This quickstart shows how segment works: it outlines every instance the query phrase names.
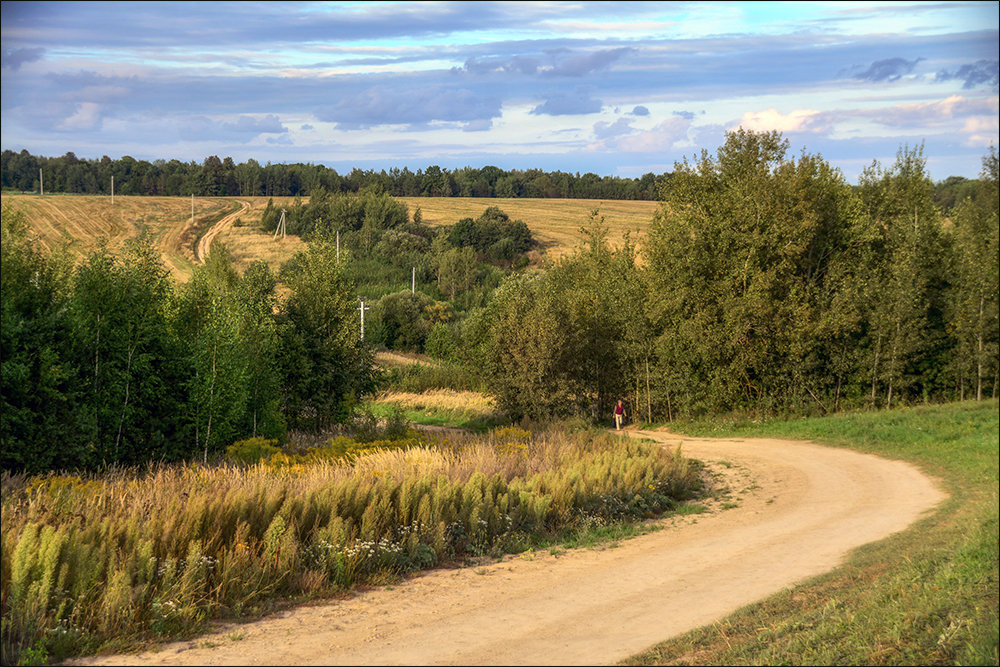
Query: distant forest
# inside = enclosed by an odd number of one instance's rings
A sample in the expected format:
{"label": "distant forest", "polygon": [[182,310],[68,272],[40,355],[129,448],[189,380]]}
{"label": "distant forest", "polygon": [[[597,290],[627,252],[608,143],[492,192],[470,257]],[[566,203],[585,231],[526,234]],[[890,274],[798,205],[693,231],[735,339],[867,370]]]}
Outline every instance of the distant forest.
{"label": "distant forest", "polygon": [[452,170],[435,166],[414,172],[405,167],[379,171],[354,169],[346,176],[320,164],[260,164],[253,158],[237,165],[230,157],[209,156],[202,163],[159,160],[150,162],[126,156],[116,160],[105,156],[98,160],[79,159],[72,151],[60,157],[33,156],[25,149],[19,153],[4,149],[0,163],[3,190],[38,192],[42,186],[45,192],[99,195],[111,193],[112,176],[116,195],[181,196],[305,196],[320,188],[330,193],[355,193],[374,186],[394,197],[490,197],[559,198],[621,200],[657,200],[660,182],[668,176],[648,173],[639,178],[627,178],[534,169],[508,171],[494,166],[468,167]]}

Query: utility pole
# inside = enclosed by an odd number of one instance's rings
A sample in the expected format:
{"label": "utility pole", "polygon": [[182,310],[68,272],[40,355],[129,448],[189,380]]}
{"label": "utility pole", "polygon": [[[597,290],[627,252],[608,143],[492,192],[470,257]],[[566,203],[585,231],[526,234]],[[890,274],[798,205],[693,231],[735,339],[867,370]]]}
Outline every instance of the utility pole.
{"label": "utility pole", "polygon": [[40,191],[40,196],[43,196],[44,194],[43,177],[43,173],[41,168],[39,169]]}
{"label": "utility pole", "polygon": [[272,238],[277,238],[278,234],[281,234],[282,239],[286,238],[286,224],[285,220],[286,210],[281,208],[281,215],[278,223],[276,226],[275,232]]}
{"label": "utility pole", "polygon": [[192,191],[191,198],[191,225],[193,228],[194,224],[194,194]]}
{"label": "utility pole", "polygon": [[112,174],[111,179],[111,201],[112,207],[114,204],[114,178]]}
{"label": "utility pole", "polygon": [[360,311],[361,315],[360,320],[360,328],[361,340],[364,341],[364,312],[371,307],[365,305],[363,298],[360,301]]}

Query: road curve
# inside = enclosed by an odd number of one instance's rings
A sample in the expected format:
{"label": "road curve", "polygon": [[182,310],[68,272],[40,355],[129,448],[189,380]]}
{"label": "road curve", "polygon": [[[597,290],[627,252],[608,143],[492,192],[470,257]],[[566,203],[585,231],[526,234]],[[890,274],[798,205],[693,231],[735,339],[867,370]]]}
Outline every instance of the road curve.
{"label": "road curve", "polygon": [[236,219],[249,213],[251,209],[250,202],[239,200],[240,209],[224,217],[214,224],[199,240],[195,249],[195,258],[196,262],[203,263],[207,258],[210,251],[212,242],[223,231],[234,223]]}
{"label": "road curve", "polygon": [[611,664],[675,635],[712,622],[747,604],[838,566],[851,549],[899,531],[935,507],[945,496],[936,483],[911,465],[848,450],[792,441],[683,438],[660,432],[635,433],[674,448],[681,442],[684,455],[701,460],[732,489],[728,510],[718,503],[708,513],[662,520],[663,530],[623,542],[615,548],[515,556],[482,566],[422,573],[401,584],[365,591],[345,600],[300,607],[251,624],[218,627],[210,637],[166,645],[155,652],[81,660],[75,664],[301,665],[420,664],[508,665],[527,664]]}

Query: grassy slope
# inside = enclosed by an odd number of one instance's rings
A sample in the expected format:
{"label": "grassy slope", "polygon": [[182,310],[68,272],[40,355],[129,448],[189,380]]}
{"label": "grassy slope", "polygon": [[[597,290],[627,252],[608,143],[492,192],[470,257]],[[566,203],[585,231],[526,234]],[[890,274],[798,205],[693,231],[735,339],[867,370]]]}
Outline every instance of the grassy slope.
{"label": "grassy slope", "polygon": [[571,251],[584,237],[579,231],[588,223],[591,211],[596,208],[604,218],[610,233],[609,240],[616,246],[625,232],[629,231],[634,241],[648,230],[659,203],[654,201],[616,201],[563,199],[479,198],[442,198],[404,197],[398,199],[406,203],[412,214],[419,206],[424,222],[433,226],[453,224],[464,217],[478,217],[489,206],[497,206],[512,218],[526,223],[550,257],[558,257]]}
{"label": "grassy slope", "polygon": [[100,239],[106,239],[111,250],[116,252],[127,240],[138,237],[141,232],[148,232],[161,251],[165,263],[178,279],[186,279],[192,268],[194,259],[193,248],[199,233],[233,209],[233,200],[224,198],[195,198],[194,203],[194,227],[191,223],[191,199],[181,197],[155,197],[117,196],[112,207],[110,197],[74,195],[26,195],[3,193],[2,205],[25,211],[29,223],[43,247],[51,249],[67,244],[70,252],[77,257],[84,257],[95,249]]}
{"label": "grassy slope", "polygon": [[[181,280],[187,279],[192,267],[194,245],[200,229],[232,209],[234,200],[249,201],[252,207],[242,226],[229,228],[218,239],[232,251],[238,269],[243,270],[255,259],[265,259],[275,270],[303,246],[297,236],[278,241],[256,228],[268,201],[266,197],[215,198],[205,197],[195,198],[195,230],[190,229],[191,199],[186,197],[161,197],[117,196],[113,209],[108,196],[70,195],[27,195],[3,193],[2,202],[24,210],[37,236],[46,247],[54,248],[67,237],[75,254],[84,256],[94,249],[99,238],[107,237],[113,250],[145,229],[150,232],[160,245],[166,263]],[[658,203],[645,201],[615,201],[556,199],[416,198],[400,198],[412,213],[419,207],[425,223],[436,226],[453,224],[464,217],[478,217],[488,206],[498,206],[513,218],[523,220],[535,234],[547,256],[557,257],[569,252],[581,239],[580,229],[587,223],[592,209],[599,208],[609,228],[611,242],[618,243],[626,230],[636,239],[641,237],[649,227]],[[274,204],[291,207],[297,199],[290,197],[275,197]]]}
{"label": "grassy slope", "polygon": [[719,623],[667,641],[624,664],[998,664],[998,404],[995,400],[895,410],[887,413],[859,413],[804,420],[758,424],[687,424],[679,430],[694,435],[770,436],[812,440],[915,463],[941,481],[951,496],[936,513],[894,536],[858,549],[845,565],[824,576],[744,608]]}

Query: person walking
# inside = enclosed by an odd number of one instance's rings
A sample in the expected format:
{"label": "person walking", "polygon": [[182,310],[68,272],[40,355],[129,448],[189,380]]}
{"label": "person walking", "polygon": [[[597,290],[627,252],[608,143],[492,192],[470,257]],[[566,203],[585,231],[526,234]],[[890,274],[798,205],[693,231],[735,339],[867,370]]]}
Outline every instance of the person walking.
{"label": "person walking", "polygon": [[621,399],[619,399],[615,407],[614,412],[614,418],[616,430],[621,430],[624,419],[626,415],[625,409]]}

